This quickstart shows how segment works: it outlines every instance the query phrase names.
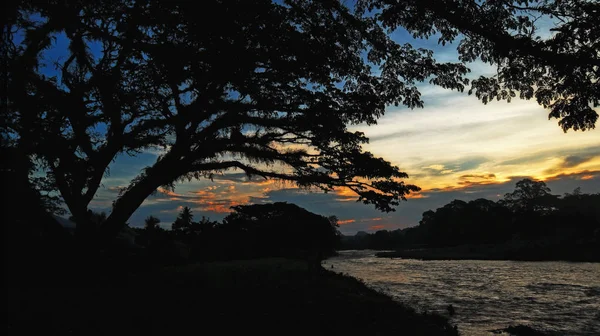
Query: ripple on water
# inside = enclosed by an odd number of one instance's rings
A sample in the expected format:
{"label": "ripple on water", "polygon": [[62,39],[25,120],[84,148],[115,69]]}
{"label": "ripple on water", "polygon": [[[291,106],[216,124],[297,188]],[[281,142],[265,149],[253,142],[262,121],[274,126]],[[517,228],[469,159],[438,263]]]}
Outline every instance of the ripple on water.
{"label": "ripple on water", "polygon": [[600,335],[600,264],[588,263],[488,261],[429,261],[375,258],[372,251],[340,252],[339,257],[328,260],[327,264],[333,264],[335,269],[361,279],[377,290],[387,293],[395,299],[412,306],[421,311],[425,310],[447,315],[447,304],[452,304],[456,312],[450,322],[457,324],[463,335],[488,335],[490,330],[503,328],[509,325],[522,324],[564,335]]}

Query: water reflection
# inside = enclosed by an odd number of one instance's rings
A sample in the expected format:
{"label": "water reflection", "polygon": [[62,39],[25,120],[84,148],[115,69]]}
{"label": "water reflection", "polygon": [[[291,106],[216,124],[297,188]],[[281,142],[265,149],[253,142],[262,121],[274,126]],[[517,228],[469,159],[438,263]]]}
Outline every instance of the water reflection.
{"label": "water reflection", "polygon": [[452,305],[456,313],[451,318],[451,322],[458,325],[463,335],[488,335],[490,330],[503,328],[511,324],[525,324],[535,328],[544,329],[562,335],[600,335],[600,263],[540,262],[488,261],[429,261],[377,258],[369,251],[343,251],[340,256],[326,261],[326,266],[333,265],[334,271],[347,273],[363,280],[370,286],[420,310],[434,311],[448,316],[448,305]]}

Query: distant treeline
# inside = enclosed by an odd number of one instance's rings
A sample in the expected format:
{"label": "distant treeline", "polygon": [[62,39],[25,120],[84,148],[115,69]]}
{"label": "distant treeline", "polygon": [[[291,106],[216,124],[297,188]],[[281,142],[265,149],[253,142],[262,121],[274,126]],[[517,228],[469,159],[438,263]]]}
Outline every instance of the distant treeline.
{"label": "distant treeline", "polygon": [[[462,246],[470,246],[466,251],[477,251],[478,257],[500,259],[559,259],[600,260],[600,194],[582,194],[579,188],[562,196],[553,195],[544,182],[525,179],[517,183],[515,191],[507,194],[497,202],[485,199],[479,199],[468,202],[455,200],[434,211],[426,211],[418,225],[414,227],[392,231],[378,231],[372,234],[361,232],[352,237],[342,237],[342,249],[412,250],[441,249]],[[440,252],[434,258],[443,257],[444,252]],[[442,251],[457,251],[448,249]]]}
{"label": "distant treeline", "polygon": [[326,217],[312,213],[296,205],[282,202],[267,204],[234,206],[232,212],[221,222],[212,221],[204,217],[194,222],[192,211],[187,207],[183,208],[169,230],[165,230],[159,226],[160,221],[154,216],[147,217],[144,229],[134,229],[137,233],[136,242],[144,248],[145,252],[158,259],[169,259],[178,258],[197,261],[247,259],[266,257],[282,257],[308,259],[317,262],[335,253],[335,248],[339,246],[339,234],[336,216]]}

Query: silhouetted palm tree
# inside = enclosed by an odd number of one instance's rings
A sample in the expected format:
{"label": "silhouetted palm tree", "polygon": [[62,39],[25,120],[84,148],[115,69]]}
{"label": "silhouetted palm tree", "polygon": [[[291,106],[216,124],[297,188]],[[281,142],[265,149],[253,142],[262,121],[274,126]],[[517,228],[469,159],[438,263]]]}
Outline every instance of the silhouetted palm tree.
{"label": "silhouetted palm tree", "polygon": [[145,229],[148,230],[154,230],[158,228],[158,224],[160,223],[160,219],[151,215],[145,219]]}
{"label": "silhouetted palm tree", "polygon": [[192,210],[189,207],[185,206],[181,211],[178,216],[174,223],[172,225],[172,230],[177,231],[183,231],[188,229],[192,226],[193,216]]}

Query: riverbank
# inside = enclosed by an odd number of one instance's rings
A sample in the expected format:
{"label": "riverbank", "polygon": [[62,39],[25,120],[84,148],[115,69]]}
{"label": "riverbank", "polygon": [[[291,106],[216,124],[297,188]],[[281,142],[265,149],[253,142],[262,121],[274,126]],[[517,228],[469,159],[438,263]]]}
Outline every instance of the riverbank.
{"label": "riverbank", "polygon": [[591,244],[579,245],[575,244],[563,245],[553,245],[536,242],[524,242],[517,244],[496,244],[464,245],[448,247],[409,249],[401,249],[394,251],[384,251],[376,253],[376,257],[391,258],[417,259],[424,260],[503,260],[526,261],[563,261],[586,262],[600,262],[600,247]]}
{"label": "riverbank", "polygon": [[127,275],[119,280],[113,279],[111,288],[101,285],[85,286],[77,277],[57,288],[6,288],[5,312],[8,316],[9,335],[50,334],[76,334],[169,335],[198,332],[226,334],[240,331],[273,334],[357,334],[458,335],[456,331],[443,316],[419,313],[369,288],[355,278],[324,270],[317,274],[309,271],[304,262],[282,259],[250,260],[174,266]]}

